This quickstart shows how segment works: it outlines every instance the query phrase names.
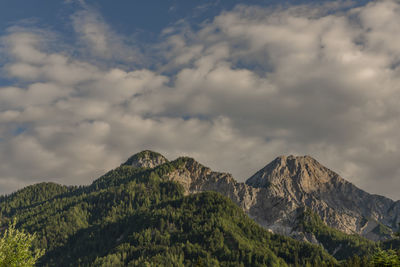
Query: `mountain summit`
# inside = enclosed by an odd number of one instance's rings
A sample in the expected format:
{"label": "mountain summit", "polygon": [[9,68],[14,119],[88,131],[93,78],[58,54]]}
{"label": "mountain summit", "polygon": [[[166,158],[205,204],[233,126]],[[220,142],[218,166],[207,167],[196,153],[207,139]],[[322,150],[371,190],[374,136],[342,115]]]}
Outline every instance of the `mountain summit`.
{"label": "mountain summit", "polygon": [[322,165],[315,159],[309,156],[295,156],[291,155],[289,156],[282,156],[278,157],[273,161],[255,174],[246,181],[246,184],[255,187],[266,187],[273,185],[287,191],[295,190],[309,193],[319,189],[333,178],[337,178],[338,175]]}
{"label": "mountain summit", "polygon": [[159,153],[148,150],[144,150],[131,156],[126,162],[121,165],[126,165],[135,167],[140,168],[153,168],[165,163],[169,161],[165,157]]}
{"label": "mountain summit", "polygon": [[258,188],[266,188],[269,200],[278,203],[276,207],[288,216],[286,221],[281,217],[279,221],[272,223],[271,227],[286,228],[282,226],[292,225],[291,221],[295,216],[288,215],[296,212],[296,208],[303,207],[309,208],[319,215],[326,224],[349,234],[357,233],[373,240],[385,239],[390,236],[391,229],[395,229],[400,219],[400,201],[396,202],[384,197],[367,193],[341,177],[336,173],[325,167],[316,160],[309,156],[280,156],[252,176],[246,181],[247,185]]}

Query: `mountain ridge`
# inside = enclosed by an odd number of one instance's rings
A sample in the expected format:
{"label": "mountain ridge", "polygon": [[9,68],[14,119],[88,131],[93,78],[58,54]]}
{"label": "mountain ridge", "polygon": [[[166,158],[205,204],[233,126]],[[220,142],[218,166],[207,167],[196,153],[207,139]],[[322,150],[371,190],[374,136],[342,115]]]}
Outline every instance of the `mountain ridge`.
{"label": "mountain ridge", "polygon": [[185,162],[181,167],[165,175],[167,179],[178,182],[183,185],[186,194],[207,191],[215,191],[227,196],[243,209],[247,214],[265,228],[278,233],[288,235],[297,235],[293,223],[299,215],[295,211],[300,207],[308,207],[319,215],[324,222],[329,226],[349,234],[358,234],[372,240],[382,240],[390,238],[400,219],[400,201],[396,202],[383,196],[369,194],[347,181],[335,172],[324,166],[310,156],[290,156],[279,156],[273,161],[257,172],[244,183],[237,182],[231,174],[227,173],[215,172],[191,158],[184,158]]}
{"label": "mountain ridge", "polygon": [[[8,218],[15,216],[21,217],[21,223],[27,230],[41,233],[39,244],[50,247],[52,252],[46,256],[51,261],[58,257],[62,257],[61,248],[66,249],[66,236],[80,241],[76,231],[91,235],[90,228],[101,222],[101,228],[96,230],[96,236],[104,229],[115,231],[103,226],[110,220],[127,218],[135,209],[150,208],[163,198],[191,197],[200,194],[206,194],[215,191],[215,197],[220,194],[226,197],[257,224],[269,232],[290,237],[317,245],[341,262],[355,255],[371,255],[380,243],[384,246],[397,243],[389,242],[377,243],[367,240],[387,240],[397,228],[388,226],[387,222],[397,223],[400,214],[398,208],[399,203],[384,197],[368,194],[345,180],[310,156],[280,156],[250,177],[246,183],[237,182],[231,174],[214,171],[189,157],[179,157],[171,162],[159,153],[146,150],[133,155],[124,163],[95,180],[90,186],[76,187],[67,187],[50,183],[43,183],[27,187],[8,196],[0,196],[0,226],[4,225]],[[380,216],[378,219],[365,218],[362,212],[369,209]],[[363,203],[363,199],[376,201],[366,208],[355,206]],[[35,226],[35,222],[42,222],[55,219],[55,223],[45,224],[42,228]],[[136,217],[139,221],[145,219],[152,223],[150,210],[148,214]],[[123,240],[123,233],[117,231],[118,235],[109,237],[118,240]],[[58,225],[63,225],[67,230],[60,228],[58,235],[53,234]],[[380,213],[373,209],[374,205],[378,208],[384,205],[384,211]],[[44,192],[43,197],[35,198],[35,192]],[[337,193],[339,197],[333,198],[329,191]],[[339,199],[343,195],[357,198]],[[64,209],[61,204],[64,200],[68,204]],[[115,213],[119,206],[123,212]],[[113,246],[103,244],[107,250]],[[197,208],[193,204],[189,203],[189,207]],[[186,220],[190,218],[183,217],[179,220]],[[360,232],[359,224],[364,227]],[[50,234],[49,241],[45,239]],[[341,205],[347,201],[347,205]]]}
{"label": "mountain ridge", "polygon": [[[206,173],[211,171],[189,158],[179,158],[174,161],[161,164],[153,168],[137,167],[130,165],[122,165],[108,172],[88,186],[68,188],[59,185],[43,184],[32,185],[0,200],[0,229],[7,225],[7,221],[18,218],[17,228],[36,234],[35,247],[46,248],[46,254],[39,259],[38,266],[292,266],[305,265],[316,266],[337,266],[337,260],[318,246],[268,232],[251,219],[234,203],[227,197],[217,192],[201,192],[184,196],[184,185],[168,179],[168,175],[176,171],[181,172],[187,169],[196,175],[196,169]],[[39,191],[48,191],[39,202],[31,192]],[[18,203],[23,200],[22,206]]]}

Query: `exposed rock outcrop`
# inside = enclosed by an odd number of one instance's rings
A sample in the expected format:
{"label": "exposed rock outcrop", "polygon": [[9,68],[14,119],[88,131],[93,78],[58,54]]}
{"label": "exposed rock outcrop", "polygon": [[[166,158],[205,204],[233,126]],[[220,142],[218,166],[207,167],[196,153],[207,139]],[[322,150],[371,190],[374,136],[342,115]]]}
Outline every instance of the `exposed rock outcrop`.
{"label": "exposed rock outcrop", "polygon": [[132,166],[138,168],[153,168],[160,165],[165,163],[169,161],[162,155],[156,152],[155,152],[148,150],[144,150],[144,151],[137,153],[132,156],[124,163],[121,165],[127,165]]}
{"label": "exposed rock outcrop", "polygon": [[[397,224],[400,220],[400,203],[384,197],[370,194],[360,189],[343,179],[336,173],[325,167],[309,156],[281,156],[276,159],[251,177],[246,182],[247,185],[258,188],[266,188],[269,195],[275,198],[282,198],[286,204],[282,208],[289,213],[299,207],[308,207],[319,215],[324,222],[328,225],[349,234],[353,233],[357,233],[370,239],[377,240],[389,238],[392,230],[396,228]],[[283,225],[290,225],[290,222],[286,221]]]}

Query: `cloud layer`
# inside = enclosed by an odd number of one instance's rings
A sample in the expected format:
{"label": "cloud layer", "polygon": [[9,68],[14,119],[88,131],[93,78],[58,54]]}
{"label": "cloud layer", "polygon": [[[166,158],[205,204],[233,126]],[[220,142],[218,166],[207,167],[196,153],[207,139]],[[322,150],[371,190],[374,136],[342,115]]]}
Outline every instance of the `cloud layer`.
{"label": "cloud layer", "polygon": [[[163,153],[171,159],[180,155],[189,155],[217,170],[232,172],[237,179],[242,181],[277,156],[283,154],[310,154],[363,189],[398,199],[400,190],[400,154],[398,133],[400,129],[400,46],[400,3],[393,1],[380,1],[343,11],[340,4],[327,6],[299,6],[273,9],[241,5],[230,11],[223,12],[196,30],[182,22],[165,29],[159,43],[151,46],[154,56],[148,59],[133,45],[133,41],[116,33],[97,12],[87,7],[71,16],[71,24],[76,33],[77,42],[65,45],[58,34],[35,28],[11,27],[6,35],[1,37],[1,51],[7,59],[2,70],[10,85],[0,87],[0,193],[7,193],[25,185],[44,180],[68,184],[89,183],[107,170],[117,166],[131,154],[144,149],[152,149]],[[144,61],[155,62],[155,56],[161,60],[151,68],[145,68]]]}

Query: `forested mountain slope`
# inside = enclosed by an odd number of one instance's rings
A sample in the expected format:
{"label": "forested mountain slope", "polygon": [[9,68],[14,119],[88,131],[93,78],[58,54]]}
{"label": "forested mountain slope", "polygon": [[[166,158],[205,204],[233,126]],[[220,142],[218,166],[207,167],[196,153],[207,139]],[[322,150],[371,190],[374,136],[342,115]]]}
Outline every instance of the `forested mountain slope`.
{"label": "forested mountain slope", "polygon": [[168,175],[182,168],[189,159],[181,158],[172,162],[167,162],[154,168],[146,168],[123,165],[109,172],[89,186],[81,187],[66,187],[53,184],[37,184],[2,198],[0,202],[1,222],[3,227],[11,217],[18,217],[18,226],[38,235],[37,246],[46,249],[46,254],[40,259],[39,266],[122,266],[126,265],[141,266],[150,263],[154,266],[279,266],[298,265],[303,266],[309,263],[315,266],[333,265],[338,262],[319,246],[314,245],[271,233],[261,227],[245,215],[243,211],[229,199],[217,193],[206,192],[185,196],[183,185],[167,179]]}

